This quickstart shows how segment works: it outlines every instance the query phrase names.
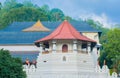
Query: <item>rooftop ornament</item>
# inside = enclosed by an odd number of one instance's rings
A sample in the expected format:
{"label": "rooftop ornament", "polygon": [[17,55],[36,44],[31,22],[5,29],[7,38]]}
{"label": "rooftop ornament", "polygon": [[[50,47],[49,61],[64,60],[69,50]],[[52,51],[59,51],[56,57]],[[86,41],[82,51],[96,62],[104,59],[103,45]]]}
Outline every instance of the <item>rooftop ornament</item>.
{"label": "rooftop ornament", "polygon": [[40,32],[38,31],[43,32],[49,32],[51,30],[49,29],[44,26],[43,25],[40,21],[39,19],[34,25],[28,28],[22,30],[22,31],[27,32]]}

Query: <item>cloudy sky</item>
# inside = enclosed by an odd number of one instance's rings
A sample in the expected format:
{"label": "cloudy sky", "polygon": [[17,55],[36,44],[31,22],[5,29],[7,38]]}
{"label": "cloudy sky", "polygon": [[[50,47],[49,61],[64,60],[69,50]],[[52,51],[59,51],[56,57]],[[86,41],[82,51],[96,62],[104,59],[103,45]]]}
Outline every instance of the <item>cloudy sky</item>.
{"label": "cloudy sky", "polygon": [[[49,5],[50,8],[58,8],[62,10],[65,14],[77,19],[80,18],[85,19],[89,18],[93,19],[102,23],[104,23],[105,27],[106,27],[112,24],[119,23],[120,23],[120,0],[31,0],[32,3],[33,1],[33,3],[38,5],[41,6],[45,4]],[[4,2],[6,0],[0,0],[0,1]]]}

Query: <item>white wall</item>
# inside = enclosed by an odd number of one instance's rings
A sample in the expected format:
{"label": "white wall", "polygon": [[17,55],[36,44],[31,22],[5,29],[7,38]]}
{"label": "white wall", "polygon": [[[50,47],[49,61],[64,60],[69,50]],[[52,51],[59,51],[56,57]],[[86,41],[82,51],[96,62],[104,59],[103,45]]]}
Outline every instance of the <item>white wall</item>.
{"label": "white wall", "polygon": [[68,50],[73,50],[73,41],[71,40],[57,40],[56,44],[57,46],[57,50],[62,50],[62,46],[65,44],[68,45]]}
{"label": "white wall", "polygon": [[[62,47],[64,44],[68,45],[68,50],[71,50],[69,52],[73,50],[73,40],[56,40],[56,44],[57,50],[61,51],[62,53]],[[81,50],[81,41],[79,41],[78,40],[77,45],[78,50]],[[53,45],[51,41],[49,42],[50,46],[49,50],[52,50],[52,47]]]}

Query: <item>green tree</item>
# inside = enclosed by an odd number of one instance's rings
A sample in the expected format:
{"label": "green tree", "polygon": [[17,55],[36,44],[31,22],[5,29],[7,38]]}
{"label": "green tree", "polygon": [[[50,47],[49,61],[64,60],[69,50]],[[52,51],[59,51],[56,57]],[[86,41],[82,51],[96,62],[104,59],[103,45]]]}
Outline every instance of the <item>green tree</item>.
{"label": "green tree", "polygon": [[0,11],[2,7],[2,3],[0,1]]}
{"label": "green tree", "polygon": [[1,22],[4,27],[11,23],[15,21],[36,21],[40,19],[42,21],[47,21],[48,19],[47,15],[41,10],[40,10],[33,8],[23,7],[19,7],[21,8],[16,8],[11,10],[8,12],[6,12],[2,15],[1,20],[2,18]]}
{"label": "green tree", "polygon": [[62,21],[63,20],[65,15],[64,15],[63,11],[57,8],[53,8],[50,12],[51,15],[50,18],[51,21]]}
{"label": "green tree", "polygon": [[49,6],[48,5],[45,5],[41,6],[41,9],[45,11],[46,13],[50,11]]}
{"label": "green tree", "polygon": [[6,0],[4,3],[3,9],[7,11],[15,7],[17,3],[17,1],[15,0]]}
{"label": "green tree", "polygon": [[72,21],[73,19],[69,16],[64,16],[64,20]]}
{"label": "green tree", "polygon": [[26,78],[26,75],[24,71],[23,72],[22,62],[19,58],[15,58],[11,57],[11,56],[8,50],[5,50],[1,49],[0,52],[0,77],[3,78]]}
{"label": "green tree", "polygon": [[117,69],[118,72],[120,72],[120,29],[111,29],[107,34],[106,41],[103,45],[103,50],[101,54],[100,59],[102,62],[102,59],[107,61],[107,66],[108,64],[109,68],[113,68]]}
{"label": "green tree", "polygon": [[57,8],[52,8],[54,9],[50,10],[48,5],[44,5],[40,7],[36,5],[35,5],[28,0],[23,0],[23,3],[18,3],[17,0],[6,0],[4,4],[1,8],[2,8],[0,11],[0,29],[3,29],[4,28],[15,21],[20,21],[18,22],[27,21],[35,21],[39,20],[44,21],[63,21],[64,19],[71,20],[71,19],[73,20],[72,18],[64,15],[63,11]]}
{"label": "green tree", "polygon": [[24,0],[23,3],[24,7],[29,7],[36,8],[36,6],[29,0]]}
{"label": "green tree", "polygon": [[25,6],[21,3],[18,3],[17,0],[7,0],[3,3],[5,4],[2,6],[3,11],[7,12],[6,11],[8,12],[9,11],[12,9],[21,7]]}

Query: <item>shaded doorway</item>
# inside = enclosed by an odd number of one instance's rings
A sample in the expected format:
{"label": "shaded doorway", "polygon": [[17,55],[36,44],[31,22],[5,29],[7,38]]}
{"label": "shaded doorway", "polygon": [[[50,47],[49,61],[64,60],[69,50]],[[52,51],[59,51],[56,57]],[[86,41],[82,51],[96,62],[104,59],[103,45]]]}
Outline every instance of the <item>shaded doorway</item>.
{"label": "shaded doorway", "polygon": [[62,47],[62,52],[68,52],[68,45],[64,44]]}

